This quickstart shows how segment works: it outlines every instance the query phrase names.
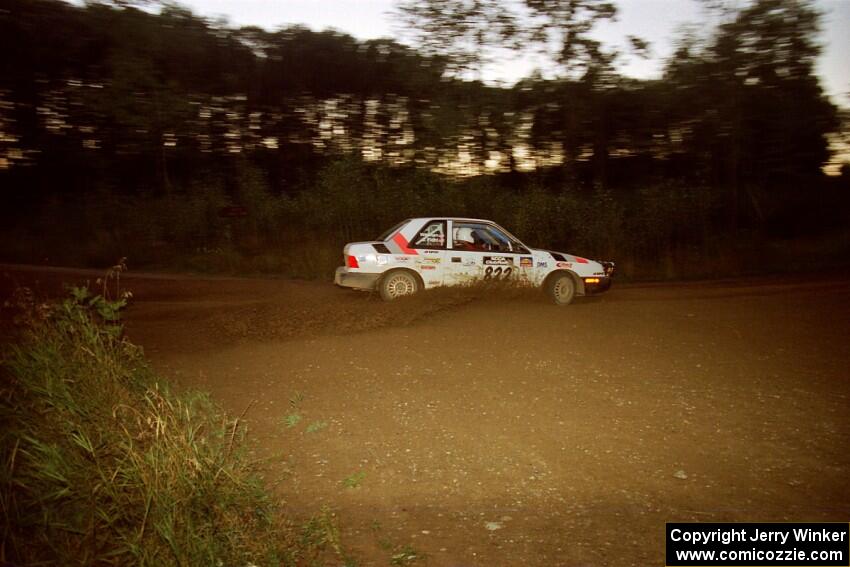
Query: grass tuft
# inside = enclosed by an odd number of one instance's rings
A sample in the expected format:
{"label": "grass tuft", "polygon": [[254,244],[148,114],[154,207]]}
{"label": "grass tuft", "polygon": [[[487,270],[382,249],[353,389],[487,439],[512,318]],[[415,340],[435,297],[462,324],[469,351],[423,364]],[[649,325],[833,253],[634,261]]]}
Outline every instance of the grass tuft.
{"label": "grass tuft", "polygon": [[283,425],[287,428],[292,428],[296,426],[302,419],[302,415],[298,413],[290,413],[283,417],[281,421]]}
{"label": "grass tuft", "polygon": [[75,288],[68,299],[49,308],[30,302],[19,341],[4,350],[0,365],[0,507],[3,519],[0,564],[273,565],[319,564],[324,553],[341,554],[336,528],[327,513],[298,529],[286,520],[267,495],[251,463],[244,457],[245,437],[240,421],[223,415],[204,393],[176,393],[150,370],[139,348],[125,339],[118,318],[127,298],[113,299]]}
{"label": "grass tuft", "polygon": [[306,429],[306,433],[314,433],[319,431],[327,427],[327,422],[321,421],[316,421],[309,424]]}
{"label": "grass tuft", "polygon": [[342,484],[347,488],[358,488],[366,477],[366,473],[362,470],[343,479]]}

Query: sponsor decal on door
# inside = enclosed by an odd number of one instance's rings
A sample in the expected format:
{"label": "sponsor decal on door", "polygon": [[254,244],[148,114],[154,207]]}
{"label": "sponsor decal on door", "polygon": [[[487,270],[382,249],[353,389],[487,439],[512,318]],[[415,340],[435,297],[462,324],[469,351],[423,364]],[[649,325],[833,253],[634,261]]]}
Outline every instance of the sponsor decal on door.
{"label": "sponsor decal on door", "polygon": [[483,261],[484,265],[491,266],[513,266],[513,258],[509,257],[497,256],[484,256]]}

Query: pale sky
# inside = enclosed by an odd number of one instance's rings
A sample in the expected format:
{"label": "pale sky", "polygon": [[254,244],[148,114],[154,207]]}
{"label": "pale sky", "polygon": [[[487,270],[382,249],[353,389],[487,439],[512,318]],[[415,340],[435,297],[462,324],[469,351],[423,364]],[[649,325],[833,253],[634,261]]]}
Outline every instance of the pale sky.
{"label": "pale sky", "polygon": [[[299,23],[316,31],[332,28],[348,33],[361,40],[397,36],[395,25],[390,15],[395,0],[177,0],[197,14],[210,17],[224,16],[234,25],[255,25],[271,30]],[[686,24],[695,24],[698,31],[705,31],[704,14],[698,0],[615,0],[619,10],[616,22],[600,24],[596,37],[609,45],[623,47],[626,35],[635,35],[650,41],[654,58],[649,61],[625,57],[621,69],[626,75],[642,78],[658,76],[664,58],[672,52],[677,30]],[[850,107],[850,0],[815,0],[816,7],[823,13],[821,43],[825,47],[817,66],[824,90],[839,104]],[[510,83],[528,74],[535,64],[527,60],[509,61],[485,72],[485,79]]]}

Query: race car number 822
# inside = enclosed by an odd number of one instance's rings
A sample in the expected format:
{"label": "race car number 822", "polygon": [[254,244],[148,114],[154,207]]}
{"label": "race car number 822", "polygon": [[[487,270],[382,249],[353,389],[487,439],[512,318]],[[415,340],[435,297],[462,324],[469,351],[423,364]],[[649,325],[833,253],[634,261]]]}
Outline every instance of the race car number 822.
{"label": "race car number 822", "polygon": [[506,279],[511,275],[512,271],[512,267],[504,267],[506,268],[488,266],[485,270],[484,279]]}

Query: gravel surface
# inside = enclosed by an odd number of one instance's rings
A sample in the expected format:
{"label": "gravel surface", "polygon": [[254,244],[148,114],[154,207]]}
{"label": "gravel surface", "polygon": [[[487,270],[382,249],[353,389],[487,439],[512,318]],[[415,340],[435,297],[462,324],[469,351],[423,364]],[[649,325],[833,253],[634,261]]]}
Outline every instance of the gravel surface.
{"label": "gravel surface", "polygon": [[[136,298],[127,315],[128,332],[161,371],[182,386],[207,390],[231,414],[245,414],[257,458],[262,458],[267,481],[295,515],[305,516],[329,506],[338,516],[344,543],[367,565],[424,564],[441,566],[540,565],[663,565],[665,521],[846,521],[850,515],[850,380],[850,278],[816,279],[767,278],[738,281],[617,286],[608,294],[558,309],[532,293],[441,290],[387,305],[369,294],[338,289],[329,284],[276,280],[156,276],[124,279]],[[24,272],[5,267],[4,288],[22,280],[47,293],[61,281],[90,278],[90,274]]]}

